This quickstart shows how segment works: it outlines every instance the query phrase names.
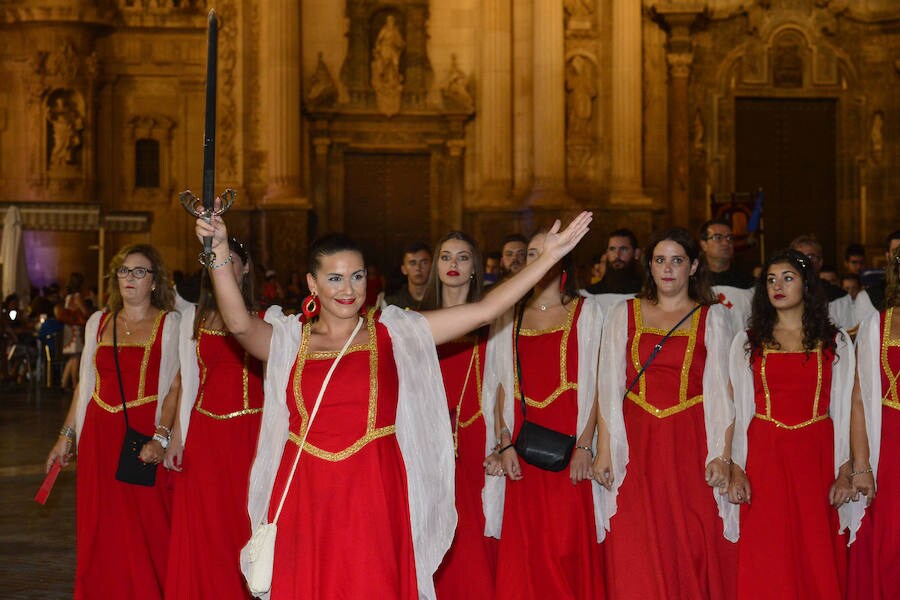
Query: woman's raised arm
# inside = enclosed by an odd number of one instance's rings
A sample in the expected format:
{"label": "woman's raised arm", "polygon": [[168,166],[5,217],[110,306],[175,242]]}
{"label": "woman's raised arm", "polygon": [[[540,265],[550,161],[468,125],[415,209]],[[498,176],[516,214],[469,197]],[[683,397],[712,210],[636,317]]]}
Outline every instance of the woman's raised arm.
{"label": "woman's raised arm", "polygon": [[436,345],[442,344],[489,323],[513,305],[538,283],[543,276],[564,256],[573,249],[589,230],[589,225],[592,219],[592,213],[585,211],[578,215],[565,230],[560,231],[561,225],[558,219],[546,236],[543,250],[539,257],[514,276],[499,284],[479,302],[460,305],[449,308],[421,313],[427,318]]}

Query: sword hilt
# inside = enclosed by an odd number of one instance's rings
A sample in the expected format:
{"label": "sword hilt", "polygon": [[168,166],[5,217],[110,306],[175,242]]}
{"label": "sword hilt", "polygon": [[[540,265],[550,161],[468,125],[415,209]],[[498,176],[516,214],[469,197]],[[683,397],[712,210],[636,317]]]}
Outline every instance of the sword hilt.
{"label": "sword hilt", "polygon": [[[210,224],[212,216],[220,216],[229,210],[236,199],[236,190],[228,188],[220,195],[221,203],[218,208],[210,207],[200,199],[195,196],[190,190],[186,190],[179,195],[182,205],[187,212],[197,218],[201,218]],[[215,259],[215,254],[212,250],[212,237],[204,236],[203,241],[203,250],[199,255],[198,259],[201,264],[208,268],[213,266]]]}

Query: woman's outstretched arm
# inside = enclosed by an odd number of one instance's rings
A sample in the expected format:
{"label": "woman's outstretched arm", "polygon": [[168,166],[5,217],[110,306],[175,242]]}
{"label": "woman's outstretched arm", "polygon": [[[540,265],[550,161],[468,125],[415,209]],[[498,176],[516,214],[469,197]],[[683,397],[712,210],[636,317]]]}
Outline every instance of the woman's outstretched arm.
{"label": "woman's outstretched arm", "polygon": [[468,332],[488,324],[512,306],[540,281],[544,274],[564,256],[573,249],[588,231],[592,216],[591,212],[582,212],[562,232],[559,220],[556,221],[546,237],[543,250],[539,257],[524,268],[516,275],[497,285],[481,301],[439,310],[421,313],[427,318],[435,343],[439,345],[456,338]]}

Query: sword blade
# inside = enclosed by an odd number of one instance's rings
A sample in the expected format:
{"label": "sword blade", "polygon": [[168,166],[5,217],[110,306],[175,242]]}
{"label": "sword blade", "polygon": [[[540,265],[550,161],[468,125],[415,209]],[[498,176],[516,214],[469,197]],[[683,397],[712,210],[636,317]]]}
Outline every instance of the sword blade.
{"label": "sword blade", "polygon": [[205,210],[210,214],[213,210],[215,198],[215,152],[216,118],[217,66],[217,48],[218,24],[215,10],[211,8],[208,18],[208,41],[207,64],[204,144],[202,203]]}

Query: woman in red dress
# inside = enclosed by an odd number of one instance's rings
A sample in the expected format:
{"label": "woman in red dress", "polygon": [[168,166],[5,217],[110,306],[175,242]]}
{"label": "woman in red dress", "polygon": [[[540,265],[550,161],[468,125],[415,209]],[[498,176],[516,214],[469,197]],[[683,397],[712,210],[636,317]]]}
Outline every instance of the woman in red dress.
{"label": "woman in red dress", "polygon": [[837,532],[847,524],[853,492],[850,482],[850,395],[854,377],[855,361],[849,336],[830,323],[827,300],[809,258],[799,252],[787,249],[768,260],[755,292],[748,330],[738,335],[732,344],[730,368],[736,411],[730,500],[741,504],[737,598],[840,599],[844,597],[847,554],[845,537]]}
{"label": "woman in red dress", "polygon": [[[250,467],[255,454],[263,404],[262,363],[248,354],[227,330],[217,309],[208,276],[203,273],[198,307],[192,306],[182,313],[180,348],[182,393],[179,417],[166,465],[176,470],[172,520],[172,531],[165,594],[167,599],[191,599],[208,598],[241,600],[250,598],[240,570],[239,552],[250,536],[250,523],[246,512]],[[242,244],[232,237],[228,241],[231,257],[230,271],[240,288],[247,311],[253,310],[255,302],[252,262]],[[223,442],[229,450],[222,452]]]}
{"label": "woman in red dress", "polygon": [[[437,349],[453,432],[456,467],[455,491],[458,522],[453,542],[434,578],[437,597],[442,600],[457,598],[476,598],[488,600],[493,599],[496,565],[496,540],[484,535],[485,520],[482,503],[482,491],[484,484],[485,427],[481,407],[481,394],[484,372],[487,331],[483,329],[441,345]],[[423,311],[446,308],[477,301],[482,297],[483,265],[476,243],[465,232],[451,231],[436,244],[431,273],[422,304]]]}
{"label": "woman in red dress", "polygon": [[122,383],[127,400],[127,416],[130,427],[155,438],[143,446],[140,456],[145,463],[160,464],[177,411],[179,313],[170,313],[175,298],[167,271],[156,249],[148,245],[130,245],[119,252],[110,262],[107,310],[93,314],[87,322],[79,382],[59,439],[47,459],[48,470],[57,459],[64,466],[70,461],[76,438],[78,452],[75,599],[111,598],[162,599],[169,539],[171,499],[166,470],[158,469],[154,486],[146,487],[118,481],[115,477],[125,430],[122,400],[114,357],[113,336],[115,332]]}
{"label": "woman in red dress", "polygon": [[[549,271],[535,287],[530,297],[494,325],[488,347],[489,376],[485,380],[484,411],[491,435],[485,492],[486,532],[499,539],[496,598],[521,600],[551,598],[603,598],[602,553],[598,541],[590,466],[594,450],[596,371],[603,312],[599,302],[578,297],[572,261],[564,259],[562,264]],[[512,441],[518,438],[525,417],[531,422],[577,438],[568,467],[554,473],[534,466],[518,457]],[[527,251],[528,265],[539,259],[545,234],[539,233],[530,240]],[[522,393],[528,406],[523,418]]]}
{"label": "woman in red dress", "polygon": [[[583,212],[564,232],[549,234],[543,258],[480,301],[421,314],[390,307],[377,315],[372,311],[360,317],[366,293],[366,274],[362,252],[350,239],[337,234],[321,238],[311,249],[307,280],[312,296],[304,305],[318,305],[318,317],[304,324],[296,318],[268,312],[264,321],[247,313],[234,278],[221,269],[211,268],[217,303],[227,328],[253,357],[267,362],[264,407],[258,450],[251,472],[249,510],[253,529],[279,515],[271,585],[261,596],[320,598],[351,597],[434,598],[433,575],[451,541],[457,518],[454,507],[452,436],[435,347],[488,323],[521,296],[586,233],[591,214]],[[226,232],[222,219],[214,216],[210,224],[198,219],[196,235],[213,237],[214,266],[224,260]],[[326,386],[322,386],[343,345],[348,348]],[[322,402],[312,427],[308,427],[319,394]],[[242,565],[248,573],[250,549],[242,550]]]}
{"label": "woman in red dress", "polygon": [[732,336],[729,319],[723,306],[715,305],[696,241],[683,228],[674,228],[653,239],[645,254],[647,277],[640,297],[621,303],[612,309],[604,327],[600,363],[605,366],[599,376],[600,434],[593,475],[604,487],[602,509],[608,533],[605,541],[607,590],[611,598],[730,599],[734,588],[734,544],[728,541],[736,534],[736,510],[727,503],[726,492],[733,410],[727,384],[727,352]]}
{"label": "woman in red dress", "polygon": [[[868,433],[868,444],[856,444],[860,451],[853,453],[853,490],[868,497],[871,503],[876,489],[878,498],[869,508],[859,530],[856,542],[851,547],[848,580],[848,599],[860,600],[897,598],[900,593],[900,468],[900,357],[900,301],[900,248],[891,253],[886,273],[885,310],[866,319],[860,326],[857,338],[859,384],[854,390],[851,437],[857,434],[860,420],[865,426],[863,433]],[[874,482],[873,476],[877,477],[877,489]]]}

